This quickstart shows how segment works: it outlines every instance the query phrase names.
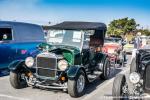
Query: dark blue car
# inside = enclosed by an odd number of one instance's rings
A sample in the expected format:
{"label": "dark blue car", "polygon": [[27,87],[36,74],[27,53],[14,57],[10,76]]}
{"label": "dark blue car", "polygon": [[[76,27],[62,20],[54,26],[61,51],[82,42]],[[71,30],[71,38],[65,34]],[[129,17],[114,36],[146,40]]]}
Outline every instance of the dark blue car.
{"label": "dark blue car", "polygon": [[44,33],[42,27],[34,24],[32,24],[19,22],[1,21],[0,22],[0,69],[7,68],[10,63],[15,60],[25,59],[28,55],[29,56],[35,52],[36,52],[36,46],[40,43],[45,41],[44,37]]}

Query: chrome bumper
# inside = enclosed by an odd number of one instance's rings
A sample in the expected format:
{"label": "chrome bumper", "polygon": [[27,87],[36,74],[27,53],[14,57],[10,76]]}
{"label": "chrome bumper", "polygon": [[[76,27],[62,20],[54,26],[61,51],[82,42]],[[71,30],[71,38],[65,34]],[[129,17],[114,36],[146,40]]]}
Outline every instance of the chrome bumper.
{"label": "chrome bumper", "polygon": [[[50,89],[61,89],[66,90],[67,88],[67,82],[66,82],[62,84],[60,83],[61,84],[56,83],[56,80],[48,84],[46,84],[46,81],[38,81],[37,78],[33,77],[30,77],[28,80],[26,77],[26,81],[28,85],[29,86],[38,87]],[[45,83],[45,84],[44,85],[44,83]]]}
{"label": "chrome bumper", "polygon": [[38,87],[50,89],[67,89],[67,86],[63,85],[60,85],[56,84],[45,86],[47,85],[43,85],[36,83],[28,83],[29,86],[33,86]]}

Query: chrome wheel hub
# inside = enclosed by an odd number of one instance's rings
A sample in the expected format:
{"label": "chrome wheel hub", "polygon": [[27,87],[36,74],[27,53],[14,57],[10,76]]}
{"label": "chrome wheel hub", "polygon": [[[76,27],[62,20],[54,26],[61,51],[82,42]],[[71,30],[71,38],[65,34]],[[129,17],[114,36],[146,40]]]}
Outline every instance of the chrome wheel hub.
{"label": "chrome wheel hub", "polygon": [[77,90],[80,94],[84,89],[85,83],[85,79],[83,75],[80,75],[77,81]]}

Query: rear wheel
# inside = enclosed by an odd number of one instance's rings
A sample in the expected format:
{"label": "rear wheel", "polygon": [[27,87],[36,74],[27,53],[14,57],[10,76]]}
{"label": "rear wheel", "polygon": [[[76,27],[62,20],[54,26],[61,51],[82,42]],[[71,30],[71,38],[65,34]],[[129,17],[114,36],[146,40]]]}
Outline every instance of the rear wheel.
{"label": "rear wheel", "polygon": [[69,92],[70,96],[75,97],[79,97],[83,95],[85,91],[84,92],[85,88],[85,82],[86,84],[85,73],[82,71],[80,71],[76,77],[74,78],[76,79],[71,79],[73,80],[68,79],[68,94]]}
{"label": "rear wheel", "polygon": [[114,97],[113,100],[128,100],[126,93],[125,93],[127,88],[126,88],[125,84],[126,86],[126,80],[125,75],[120,74],[116,76],[114,80],[112,91],[112,96]]}
{"label": "rear wheel", "polygon": [[27,83],[23,74],[18,72],[10,72],[10,78],[9,76],[10,83],[14,88],[19,89],[27,87]]}
{"label": "rear wheel", "polygon": [[108,58],[107,57],[104,63],[103,73],[102,73],[100,77],[105,80],[109,78],[110,74],[110,69],[111,71],[110,66],[110,62]]}

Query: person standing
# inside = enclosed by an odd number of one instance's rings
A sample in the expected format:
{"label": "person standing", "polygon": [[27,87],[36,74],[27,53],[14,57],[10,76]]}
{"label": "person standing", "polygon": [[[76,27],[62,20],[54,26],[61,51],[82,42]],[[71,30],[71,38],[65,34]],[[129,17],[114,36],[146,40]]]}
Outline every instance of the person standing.
{"label": "person standing", "polygon": [[142,33],[138,32],[136,38],[135,36],[134,47],[136,49],[140,49],[142,41],[140,38],[141,34]]}

